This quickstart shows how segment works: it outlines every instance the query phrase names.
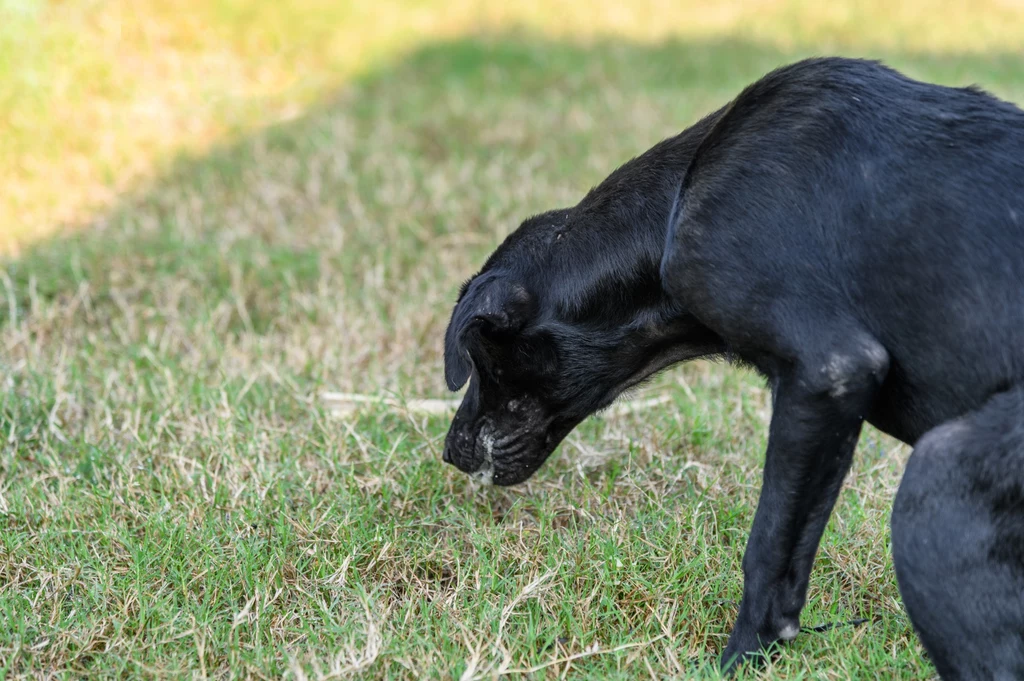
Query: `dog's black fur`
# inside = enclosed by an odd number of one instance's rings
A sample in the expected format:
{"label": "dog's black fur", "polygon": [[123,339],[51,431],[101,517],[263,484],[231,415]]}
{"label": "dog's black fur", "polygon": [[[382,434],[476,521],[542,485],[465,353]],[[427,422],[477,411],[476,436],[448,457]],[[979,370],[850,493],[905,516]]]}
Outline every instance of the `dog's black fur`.
{"label": "dog's black fur", "polygon": [[831,58],[805,61],[777,70],[745,89],[733,102],[615,171],[576,206],[530,218],[506,240],[461,291],[445,340],[446,379],[451,390],[471,382],[446,440],[444,459],[486,480],[507,486],[528,479],[572,428],[627,389],[676,361],[721,355],[750,364],[767,378],[774,392],[762,494],[743,561],[744,595],[722,662],[726,669],[775,641],[796,636],[812,562],[865,420],[906,443],[917,443],[895,502],[891,532],[897,577],[910,618],[943,679],[1024,679],[1024,112],[975,88],[957,89],[916,82],[874,62]]}

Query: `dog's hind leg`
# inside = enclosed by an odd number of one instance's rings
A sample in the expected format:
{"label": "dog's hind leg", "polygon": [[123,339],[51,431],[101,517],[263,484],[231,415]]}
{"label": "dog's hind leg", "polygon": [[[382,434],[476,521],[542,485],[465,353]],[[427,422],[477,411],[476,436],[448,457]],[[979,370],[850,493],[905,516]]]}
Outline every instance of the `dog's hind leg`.
{"label": "dog's hind leg", "polygon": [[895,501],[891,522],[894,565],[904,604],[917,633],[944,681],[992,680],[1005,681],[1024,679],[1024,386],[993,396],[981,409],[929,431],[916,444]]}

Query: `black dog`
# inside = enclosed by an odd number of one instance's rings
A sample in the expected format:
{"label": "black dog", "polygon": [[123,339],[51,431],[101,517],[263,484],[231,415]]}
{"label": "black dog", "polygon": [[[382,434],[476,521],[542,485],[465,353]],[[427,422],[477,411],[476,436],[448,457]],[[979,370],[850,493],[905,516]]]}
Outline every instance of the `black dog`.
{"label": "black dog", "polygon": [[796,636],[814,556],[865,420],[915,448],[895,502],[891,534],[897,578],[912,622],[943,679],[1024,679],[1024,111],[974,88],[957,89],[916,82],[874,62],[820,58],[781,68],[748,87],[733,102],[615,171],[575,207],[533,217],[511,234],[460,292],[445,339],[445,374],[450,390],[471,383],[447,437],[444,459],[487,481],[507,486],[526,480],[579,422],[655,372],[682,360],[717,354],[749,364],[766,377],[773,391],[773,409],[761,496],[743,561],[744,595],[722,662],[726,669],[769,644]]}

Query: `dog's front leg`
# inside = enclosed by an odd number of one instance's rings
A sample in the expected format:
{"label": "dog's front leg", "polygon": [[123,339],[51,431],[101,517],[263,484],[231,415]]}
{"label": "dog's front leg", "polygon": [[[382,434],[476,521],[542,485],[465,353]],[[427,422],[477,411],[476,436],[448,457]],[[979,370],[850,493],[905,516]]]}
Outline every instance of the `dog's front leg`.
{"label": "dog's front leg", "polygon": [[855,344],[853,351],[824,353],[819,361],[799,361],[775,380],[774,402],[761,495],[743,560],[744,590],[738,617],[722,659],[723,668],[730,671],[739,661],[778,640],[790,640],[799,632],[799,614],[804,604],[811,567],[823,531],[850,463],[865,414],[888,366],[886,351],[874,342]]}

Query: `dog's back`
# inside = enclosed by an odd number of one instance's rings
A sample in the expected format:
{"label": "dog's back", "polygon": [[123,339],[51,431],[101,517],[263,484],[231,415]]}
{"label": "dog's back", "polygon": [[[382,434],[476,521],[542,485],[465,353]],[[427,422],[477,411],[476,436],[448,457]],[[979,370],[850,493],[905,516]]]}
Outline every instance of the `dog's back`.
{"label": "dog's back", "polygon": [[[975,88],[952,88],[915,81],[872,61],[816,58],[779,69],[747,88],[732,104],[698,151],[688,173],[686,201],[693,204],[724,193],[748,198],[717,214],[750,211],[751,197],[768,196],[758,233],[742,235],[759,241],[750,251],[767,254],[782,286],[798,286],[841,314],[851,314],[885,346],[892,360],[891,372],[868,420],[904,441],[912,442],[930,427],[975,407],[995,391],[1024,377],[1024,111]],[[715,170],[704,181],[701,170],[713,163]]]}

